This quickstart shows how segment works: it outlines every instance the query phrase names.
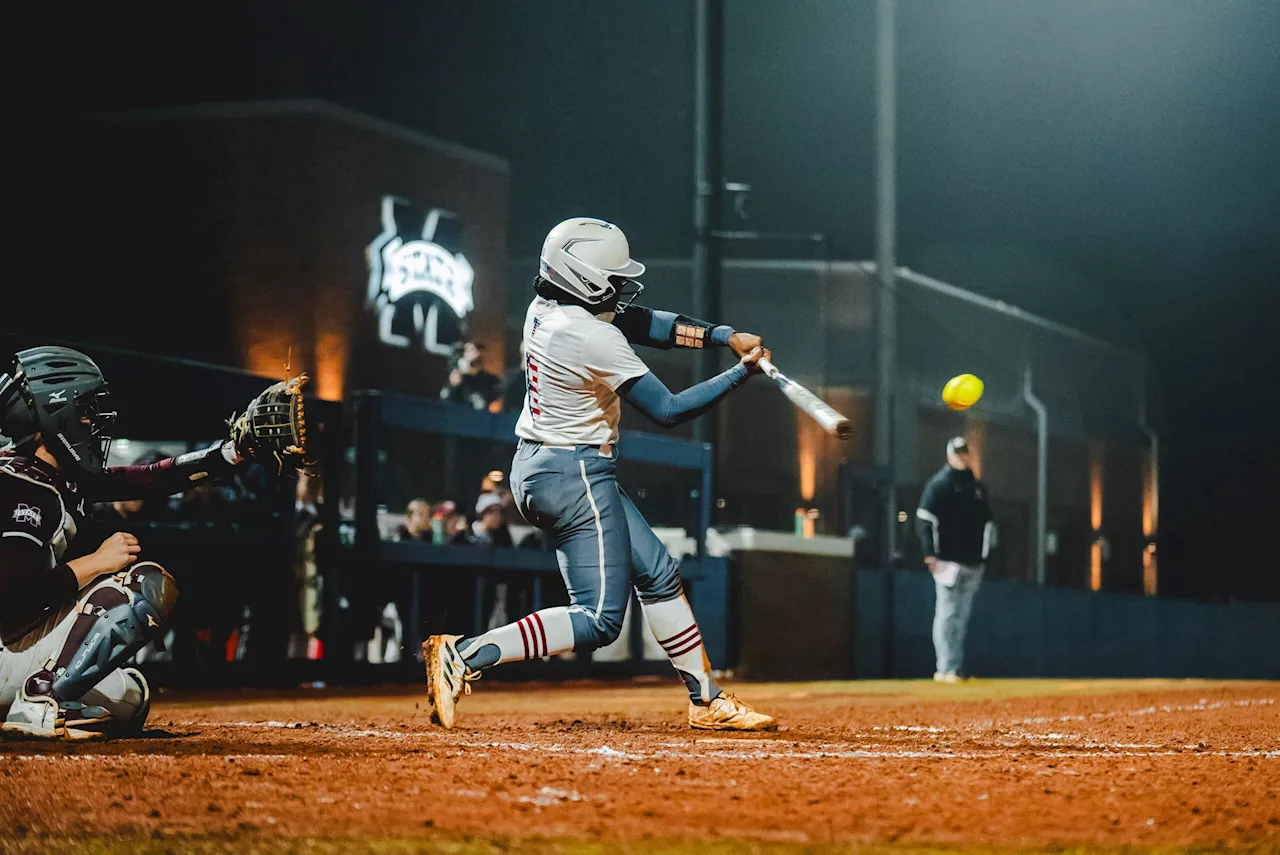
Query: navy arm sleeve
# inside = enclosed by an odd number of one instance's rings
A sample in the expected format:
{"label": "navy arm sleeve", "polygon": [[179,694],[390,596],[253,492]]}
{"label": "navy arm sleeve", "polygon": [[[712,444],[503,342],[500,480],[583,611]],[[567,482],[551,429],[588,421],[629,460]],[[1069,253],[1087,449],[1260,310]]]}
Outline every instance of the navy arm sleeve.
{"label": "navy arm sleeve", "polygon": [[619,389],[620,395],[658,425],[668,428],[684,423],[708,411],[733,389],[745,382],[749,375],[748,369],[743,364],[739,363],[726,371],[676,394],[671,393],[664,383],[651,372],[624,384]]}
{"label": "navy arm sleeve", "polygon": [[728,325],[715,325],[693,318],[668,311],[654,310],[639,306],[631,306],[616,316],[613,323],[624,335],[629,343],[660,349],[670,349],[675,347],[699,349],[708,346],[727,346],[735,330]]}

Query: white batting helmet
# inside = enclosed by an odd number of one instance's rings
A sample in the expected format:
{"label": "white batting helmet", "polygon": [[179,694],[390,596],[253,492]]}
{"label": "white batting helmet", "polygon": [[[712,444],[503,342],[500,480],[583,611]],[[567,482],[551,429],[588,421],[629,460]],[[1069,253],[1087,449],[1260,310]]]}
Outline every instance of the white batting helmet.
{"label": "white batting helmet", "polygon": [[540,258],[541,277],[591,306],[603,303],[620,291],[625,279],[633,279],[645,273],[645,265],[630,258],[628,239],[620,228],[606,221],[590,218],[573,218],[560,223],[551,230],[545,239]]}

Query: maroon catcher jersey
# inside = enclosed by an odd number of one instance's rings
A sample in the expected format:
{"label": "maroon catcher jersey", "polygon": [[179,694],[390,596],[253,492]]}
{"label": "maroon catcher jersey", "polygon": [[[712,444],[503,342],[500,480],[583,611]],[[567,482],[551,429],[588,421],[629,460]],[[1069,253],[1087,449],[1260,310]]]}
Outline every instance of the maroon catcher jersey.
{"label": "maroon catcher jersey", "polygon": [[38,460],[13,454],[0,454],[0,637],[10,638],[43,617],[47,612],[61,607],[74,598],[78,590],[77,580],[70,568],[59,562],[85,518],[86,502],[75,483],[67,481],[58,471]]}
{"label": "maroon catcher jersey", "polygon": [[75,574],[62,558],[84,521],[88,505],[98,502],[180,493],[202,480],[229,475],[235,469],[223,451],[223,442],[209,448],[143,466],[112,467],[100,475],[72,481],[42,460],[9,452],[0,453],[0,640],[16,638],[48,614],[74,601],[79,589]]}

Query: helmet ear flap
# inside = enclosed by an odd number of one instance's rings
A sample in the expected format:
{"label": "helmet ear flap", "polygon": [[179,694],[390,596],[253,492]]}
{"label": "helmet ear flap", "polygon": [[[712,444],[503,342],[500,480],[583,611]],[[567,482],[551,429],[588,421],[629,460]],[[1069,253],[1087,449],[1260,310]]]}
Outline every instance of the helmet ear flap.
{"label": "helmet ear flap", "polygon": [[612,296],[610,283],[607,278],[568,251],[561,250],[551,268],[554,275],[553,283],[568,291],[589,305],[597,305],[606,301]]}

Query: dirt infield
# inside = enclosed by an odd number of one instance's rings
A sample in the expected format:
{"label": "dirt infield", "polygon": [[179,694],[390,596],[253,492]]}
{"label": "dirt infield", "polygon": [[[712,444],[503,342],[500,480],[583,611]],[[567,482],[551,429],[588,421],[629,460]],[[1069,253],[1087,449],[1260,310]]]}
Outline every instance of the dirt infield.
{"label": "dirt infield", "polygon": [[246,692],[213,696],[164,695],[155,704],[148,733],[141,739],[92,744],[0,743],[0,851],[98,851],[338,851],[343,849],[562,852],[813,851],[830,845],[857,852],[1066,848],[1102,851],[1123,847],[1280,850],[1280,683],[981,681],[955,686],[908,682],[745,685],[739,693],[784,722],[778,734],[724,736],[694,733],[682,724],[681,689],[672,682],[541,686],[481,685],[460,707],[459,727],[446,733],[429,725],[415,686],[362,693],[303,689],[289,695]]}

